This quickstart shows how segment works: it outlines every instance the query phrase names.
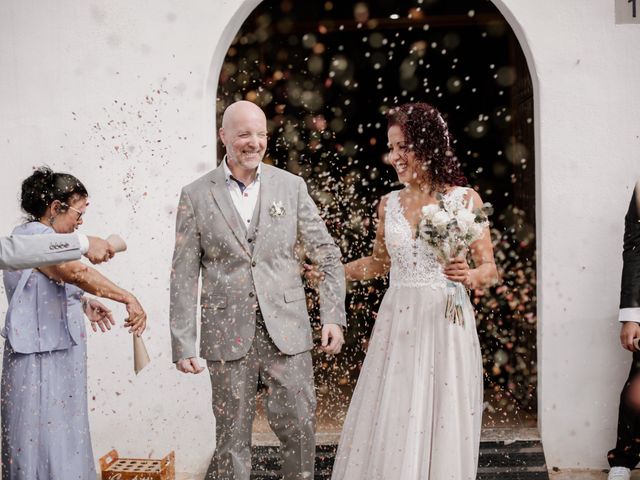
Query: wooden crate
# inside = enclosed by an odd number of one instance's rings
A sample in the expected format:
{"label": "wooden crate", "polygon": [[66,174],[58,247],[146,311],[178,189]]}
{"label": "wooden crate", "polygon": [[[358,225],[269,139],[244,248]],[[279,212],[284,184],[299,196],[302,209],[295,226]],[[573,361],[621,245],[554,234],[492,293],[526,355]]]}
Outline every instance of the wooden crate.
{"label": "wooden crate", "polygon": [[175,453],[172,451],[162,459],[151,459],[119,458],[117,450],[113,450],[100,458],[101,476],[101,480],[175,480]]}

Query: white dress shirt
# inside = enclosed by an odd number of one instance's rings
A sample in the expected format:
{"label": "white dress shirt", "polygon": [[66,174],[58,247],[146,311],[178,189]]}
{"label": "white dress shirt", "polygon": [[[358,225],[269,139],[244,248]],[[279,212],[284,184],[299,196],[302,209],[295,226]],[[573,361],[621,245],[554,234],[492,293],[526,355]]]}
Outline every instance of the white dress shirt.
{"label": "white dress shirt", "polygon": [[222,163],[225,175],[226,184],[234,205],[237,211],[244,222],[246,228],[249,228],[259,196],[260,186],[260,180],[262,161],[258,166],[255,180],[251,184],[241,188],[237,180],[233,177],[228,165],[227,165],[226,156]]}
{"label": "white dress shirt", "polygon": [[88,251],[90,247],[90,243],[88,238],[86,235],[79,233],[76,232],[77,237],[78,235],[80,246],[80,250],[83,255]]}
{"label": "white dress shirt", "polygon": [[622,322],[632,321],[635,322],[640,323],[640,308],[622,308],[619,312],[619,321]]}

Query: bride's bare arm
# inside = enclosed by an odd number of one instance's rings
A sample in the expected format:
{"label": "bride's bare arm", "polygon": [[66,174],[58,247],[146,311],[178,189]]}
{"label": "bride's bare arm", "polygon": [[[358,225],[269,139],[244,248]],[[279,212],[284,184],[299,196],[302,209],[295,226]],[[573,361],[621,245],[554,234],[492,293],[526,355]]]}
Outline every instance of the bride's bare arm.
{"label": "bride's bare arm", "polygon": [[[471,244],[470,249],[471,256],[476,267],[469,270],[467,279],[464,283],[467,288],[476,289],[492,286],[498,282],[498,274],[494,258],[490,232],[488,226],[484,231],[483,236],[475,242]],[[470,193],[467,201],[472,202],[473,208],[478,208],[483,205],[481,198],[478,193],[470,189]]]}
{"label": "bride's bare arm", "polygon": [[382,198],[378,208],[378,221],[376,229],[376,235],[372,255],[350,262],[345,265],[345,269],[346,279],[350,281],[359,281],[366,280],[386,275],[390,267],[390,258],[386,247],[384,235],[384,222],[387,197]]}

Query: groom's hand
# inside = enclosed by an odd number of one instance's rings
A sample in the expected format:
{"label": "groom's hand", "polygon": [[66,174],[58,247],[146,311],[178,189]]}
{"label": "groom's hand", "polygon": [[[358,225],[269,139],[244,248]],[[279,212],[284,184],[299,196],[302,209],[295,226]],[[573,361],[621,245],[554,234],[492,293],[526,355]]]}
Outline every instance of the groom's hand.
{"label": "groom's hand", "polygon": [[344,342],[344,338],[342,328],[340,325],[334,324],[326,324],[322,326],[321,346],[321,350],[329,354],[338,354],[340,351]]}
{"label": "groom's hand", "polygon": [[205,368],[200,366],[198,360],[194,356],[189,358],[183,359],[176,361],[176,367],[180,372],[184,373],[188,373],[197,374],[202,372]]}
{"label": "groom's hand", "polygon": [[640,337],[640,326],[638,323],[629,321],[630,322],[624,322],[621,328],[620,337],[621,347],[632,352],[637,351],[633,343],[633,339]]}

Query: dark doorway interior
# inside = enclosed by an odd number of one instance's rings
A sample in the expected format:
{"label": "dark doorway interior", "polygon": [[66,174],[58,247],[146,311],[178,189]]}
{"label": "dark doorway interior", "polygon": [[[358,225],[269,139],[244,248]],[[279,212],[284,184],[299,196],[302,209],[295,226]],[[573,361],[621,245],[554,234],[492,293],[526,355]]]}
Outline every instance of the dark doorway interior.
{"label": "dark doorway interior", "polygon": [[[484,0],[378,0],[369,2],[264,0],[247,19],[228,50],[219,81],[217,111],[219,115],[230,102],[241,99],[254,100],[268,112],[270,140],[268,162],[303,176],[347,262],[370,252],[373,238],[375,209],[380,196],[400,187],[392,169],[385,163],[386,141],[385,111],[397,104],[412,101],[428,101],[444,112],[455,140],[455,148],[471,185],[494,206],[493,237],[498,265],[503,277],[502,285],[489,291],[475,293],[478,329],[484,356],[486,395],[485,427],[536,426],[536,299],[533,94],[530,76],[522,50],[509,25],[491,2]],[[319,430],[339,430],[362,363],[380,299],[386,288],[385,280],[351,285],[348,300],[349,329],[346,350],[337,360],[315,355],[319,406]]]}

